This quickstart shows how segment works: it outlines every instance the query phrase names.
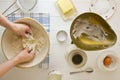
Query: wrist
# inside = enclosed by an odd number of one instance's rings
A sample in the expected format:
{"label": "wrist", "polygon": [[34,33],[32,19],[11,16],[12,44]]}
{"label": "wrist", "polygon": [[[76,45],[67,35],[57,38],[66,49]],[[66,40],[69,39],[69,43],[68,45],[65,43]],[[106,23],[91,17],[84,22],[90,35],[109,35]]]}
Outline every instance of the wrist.
{"label": "wrist", "polygon": [[15,65],[19,64],[19,59],[16,57],[11,60],[12,61],[14,66],[17,66]]}
{"label": "wrist", "polygon": [[13,22],[9,22],[9,29],[13,31],[15,31],[14,28],[15,30],[14,26],[15,27]]}

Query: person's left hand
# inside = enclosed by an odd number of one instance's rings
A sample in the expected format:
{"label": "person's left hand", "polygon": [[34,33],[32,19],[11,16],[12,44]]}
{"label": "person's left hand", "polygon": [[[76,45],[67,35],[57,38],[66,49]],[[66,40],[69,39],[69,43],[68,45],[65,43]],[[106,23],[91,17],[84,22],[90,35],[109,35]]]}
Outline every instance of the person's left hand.
{"label": "person's left hand", "polygon": [[27,32],[28,33],[32,33],[32,32],[29,26],[25,24],[14,23],[12,24],[13,28],[13,31],[18,35],[24,37],[26,37]]}

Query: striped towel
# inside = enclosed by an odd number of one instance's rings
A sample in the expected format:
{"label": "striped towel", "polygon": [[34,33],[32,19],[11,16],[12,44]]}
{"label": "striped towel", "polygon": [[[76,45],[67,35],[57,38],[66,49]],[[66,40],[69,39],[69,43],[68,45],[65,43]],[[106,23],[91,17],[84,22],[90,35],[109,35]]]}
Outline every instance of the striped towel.
{"label": "striped towel", "polygon": [[[28,17],[32,18],[36,20],[42,24],[47,32],[48,32],[49,35],[50,31],[50,15],[47,13],[31,13],[27,14],[23,13],[14,13],[9,16],[8,17],[9,20],[13,22],[14,21],[21,18]],[[40,67],[38,68],[44,69],[48,69],[49,67],[49,54],[47,57],[42,63],[38,65]]]}

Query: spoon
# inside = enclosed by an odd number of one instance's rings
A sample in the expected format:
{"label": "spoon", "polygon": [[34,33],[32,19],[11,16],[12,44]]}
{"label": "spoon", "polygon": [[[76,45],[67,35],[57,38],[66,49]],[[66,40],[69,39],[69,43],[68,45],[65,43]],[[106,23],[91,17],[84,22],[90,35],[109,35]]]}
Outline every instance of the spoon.
{"label": "spoon", "polygon": [[83,72],[92,73],[93,71],[93,69],[91,68],[87,68],[87,69],[80,71],[76,71],[70,72],[70,74],[74,74]]}

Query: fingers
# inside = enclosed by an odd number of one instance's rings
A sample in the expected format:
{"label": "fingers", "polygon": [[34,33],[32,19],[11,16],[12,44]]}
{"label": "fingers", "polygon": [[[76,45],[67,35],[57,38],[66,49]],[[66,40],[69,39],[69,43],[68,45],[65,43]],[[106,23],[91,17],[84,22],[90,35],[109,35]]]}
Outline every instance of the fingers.
{"label": "fingers", "polygon": [[24,51],[29,52],[29,49],[27,48],[25,48]]}
{"label": "fingers", "polygon": [[27,30],[24,34],[26,38],[28,38],[33,35],[32,32],[31,28],[30,30]]}
{"label": "fingers", "polygon": [[33,50],[34,49],[29,49],[28,53],[31,53]]}
{"label": "fingers", "polygon": [[21,24],[24,28],[24,30],[22,31],[24,31],[22,35],[22,36],[27,37],[27,33],[28,34],[32,35],[32,31],[30,27],[28,26],[30,25],[25,24]]}
{"label": "fingers", "polygon": [[26,32],[24,33],[32,35],[32,31],[30,27],[27,25],[26,30]]}
{"label": "fingers", "polygon": [[30,27],[28,27],[27,30],[27,32],[31,33],[29,34],[32,35],[32,31]]}
{"label": "fingers", "polygon": [[34,53],[36,52],[32,51],[31,50],[30,55],[34,56],[36,54]]}
{"label": "fingers", "polygon": [[35,52],[31,49],[30,51],[29,48],[25,48],[24,50],[30,54],[36,55],[35,54]]}
{"label": "fingers", "polygon": [[32,35],[32,31],[29,27],[29,29],[26,29],[25,34],[27,34]]}
{"label": "fingers", "polygon": [[29,50],[29,48],[25,48],[24,50],[25,52],[29,53],[33,50]]}

